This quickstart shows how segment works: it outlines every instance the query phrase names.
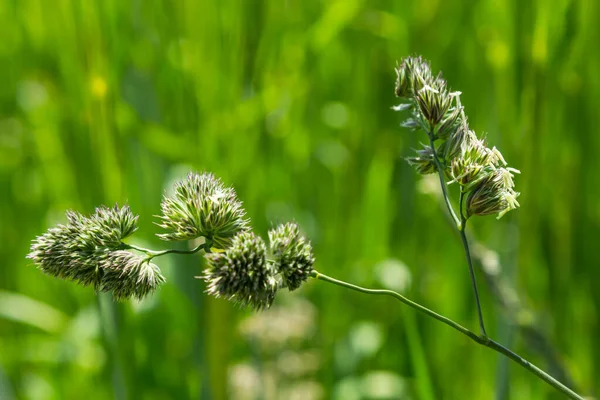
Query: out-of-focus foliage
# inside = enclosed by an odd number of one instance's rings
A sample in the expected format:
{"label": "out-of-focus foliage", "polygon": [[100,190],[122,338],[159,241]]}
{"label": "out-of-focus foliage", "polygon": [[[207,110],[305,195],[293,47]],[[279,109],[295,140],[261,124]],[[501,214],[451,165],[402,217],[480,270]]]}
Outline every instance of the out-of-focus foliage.
{"label": "out-of-focus foliage", "polygon": [[[66,208],[90,215],[96,206],[128,203],[140,219],[136,240],[157,249],[186,244],[162,242],[155,237],[162,194],[190,170],[209,170],[234,187],[261,237],[277,223],[295,221],[312,241],[317,270],[362,285],[389,286],[470,327],[478,326],[463,250],[427,180],[417,176],[404,159],[427,138],[399,126],[402,116],[393,111],[396,61],[409,54],[423,54],[461,96],[472,129],[500,149],[509,163],[523,173],[516,178],[522,207],[497,222],[494,217],[478,218],[470,227],[480,241],[499,251],[503,274],[519,291],[582,391],[599,391],[600,355],[598,319],[600,271],[596,248],[600,235],[600,134],[600,52],[600,6],[593,0],[543,2],[473,1],[188,1],[46,1],[0,1],[0,399],[188,399],[412,399],[561,398],[544,383],[495,354],[387,298],[372,298],[311,280],[297,291],[278,297],[271,309],[258,314],[204,295],[205,283],[192,277],[201,273],[201,256],[170,255],[156,260],[168,280],[151,299],[121,304],[102,294],[97,302],[93,290],[44,275],[25,259],[32,239],[63,220]],[[544,367],[544,358],[510,328],[490,290],[482,284],[484,312],[490,335]]]}

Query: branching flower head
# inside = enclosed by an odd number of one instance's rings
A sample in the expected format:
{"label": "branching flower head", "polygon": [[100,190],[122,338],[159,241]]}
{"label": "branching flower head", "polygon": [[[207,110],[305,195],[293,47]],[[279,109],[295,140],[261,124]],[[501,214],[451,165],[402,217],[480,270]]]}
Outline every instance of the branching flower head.
{"label": "branching flower head", "polygon": [[207,267],[202,277],[208,285],[206,292],[219,298],[224,298],[246,306],[250,306],[257,310],[270,307],[275,297],[278,286],[275,276],[276,272],[273,266],[267,259],[267,249],[263,240],[252,232],[241,232],[233,238],[228,248],[223,252],[206,253]]}
{"label": "branching flower head", "polygon": [[313,269],[314,258],[310,242],[303,236],[300,233],[298,225],[294,223],[280,224],[278,227],[269,231],[270,251],[276,269],[281,276],[284,286],[291,291],[297,289],[303,282],[307,280]]}
{"label": "branching flower head", "polygon": [[[164,280],[157,267],[148,265],[142,267],[138,256],[122,250],[122,241],[136,230],[138,217],[133,214],[128,206],[115,208],[99,207],[93,215],[88,217],[73,211],[67,212],[68,223],[56,226],[34,240],[28,257],[46,274],[62,279],[70,280],[85,286],[92,285],[99,291],[111,291],[117,299],[133,297],[140,298],[152,291]],[[121,283],[114,279],[115,274],[122,278]],[[154,274],[149,274],[147,268],[151,268]]]}
{"label": "branching flower head", "polygon": [[104,207],[97,208],[95,213],[90,218],[73,211],[67,211],[68,223],[51,228],[44,234],[33,241],[28,257],[44,272],[55,277],[76,281],[84,285],[94,284],[98,282],[100,275],[98,267],[100,259],[104,256],[104,247],[118,247],[121,241],[137,229],[137,216],[134,216],[129,207],[125,206],[121,208],[116,206],[111,209]]}
{"label": "branching flower head", "polygon": [[233,188],[227,187],[211,173],[190,173],[185,180],[176,183],[172,197],[165,196],[161,204],[162,214],[159,226],[172,232],[158,235],[163,240],[186,240],[204,237],[211,240],[215,247],[223,249],[229,245],[233,237],[238,233],[249,229],[249,222],[246,216],[245,211]]}
{"label": "branching flower head", "polygon": [[517,199],[519,193],[514,191],[513,173],[520,173],[515,169],[506,167],[506,163],[501,153],[494,147],[490,149],[469,128],[460,99],[461,92],[450,92],[445,81],[440,75],[434,76],[431,71],[430,65],[419,57],[407,57],[396,69],[396,95],[408,102],[395,107],[396,111],[411,110],[411,115],[402,125],[414,130],[423,129],[429,137],[431,143],[417,152],[417,156],[407,158],[408,163],[413,165],[419,174],[428,174],[440,171],[451,180],[450,183],[458,183],[461,187],[461,193],[468,195],[467,208],[467,215],[485,215],[497,213],[499,218],[509,211],[519,206]]}
{"label": "branching flower head", "polygon": [[[201,278],[206,281],[208,293],[258,310],[270,307],[279,288],[284,287],[294,291],[311,275],[314,259],[310,242],[300,234],[298,226],[292,223],[281,225],[269,232],[270,243],[268,249],[262,238],[250,231],[244,210],[233,189],[223,185],[221,181],[209,173],[201,174],[190,173],[186,180],[176,184],[174,197],[165,197],[162,204],[161,226],[173,231],[160,236],[168,240],[190,239],[202,236],[206,238],[206,242],[190,251],[167,250],[153,251],[121,242],[137,229],[137,218],[128,207],[100,208],[90,217],[71,211],[67,212],[67,223],[50,229],[43,235],[35,239],[28,256],[43,272],[59,278],[75,281],[85,286],[92,284],[97,291],[112,293],[116,300],[132,298],[140,299],[155,291],[165,280],[157,266],[149,261],[155,257],[171,253],[194,253],[202,249],[208,252],[205,256],[207,266]],[[146,255],[141,255],[128,251],[133,249]]]}

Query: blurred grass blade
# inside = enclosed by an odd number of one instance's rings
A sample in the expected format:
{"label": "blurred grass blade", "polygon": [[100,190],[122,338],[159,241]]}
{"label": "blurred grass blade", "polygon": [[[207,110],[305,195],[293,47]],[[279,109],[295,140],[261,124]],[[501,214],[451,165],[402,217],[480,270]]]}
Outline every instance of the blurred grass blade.
{"label": "blurred grass blade", "polygon": [[0,317],[24,324],[29,325],[53,334],[59,333],[66,327],[69,317],[62,312],[47,304],[23,295],[6,291],[0,291]]}

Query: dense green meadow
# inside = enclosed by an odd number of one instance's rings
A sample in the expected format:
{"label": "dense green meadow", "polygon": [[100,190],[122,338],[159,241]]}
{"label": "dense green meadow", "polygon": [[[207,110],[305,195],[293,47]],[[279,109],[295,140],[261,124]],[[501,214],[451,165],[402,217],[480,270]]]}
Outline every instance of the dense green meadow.
{"label": "dense green meadow", "polygon": [[157,222],[162,194],[190,170],[212,172],[237,189],[256,230],[264,236],[273,223],[296,221],[313,243],[318,271],[364,286],[392,288],[476,331],[477,317],[469,274],[458,234],[449,223],[434,176],[419,177],[405,161],[427,136],[399,127],[405,116],[393,111],[396,61],[420,53],[459,91],[472,128],[487,138],[521,174],[515,178],[521,207],[498,220],[493,216],[473,218],[469,225],[471,237],[488,248],[476,247],[487,272],[478,271],[484,316],[491,336],[587,395],[600,395],[600,261],[598,250],[600,238],[600,5],[594,0],[535,1],[318,1],[2,0],[0,8],[0,399],[51,399],[338,399],[562,399],[561,395],[518,365],[390,298],[363,295],[311,279],[297,291],[279,294],[271,310],[256,313],[205,295],[201,256],[170,255],[156,260],[168,280],[153,296],[141,301],[114,302],[111,296],[42,274],[26,257],[33,238],[64,219],[67,208],[89,214],[99,205],[129,204],[141,220],[132,242],[157,249],[189,245],[160,241]]}

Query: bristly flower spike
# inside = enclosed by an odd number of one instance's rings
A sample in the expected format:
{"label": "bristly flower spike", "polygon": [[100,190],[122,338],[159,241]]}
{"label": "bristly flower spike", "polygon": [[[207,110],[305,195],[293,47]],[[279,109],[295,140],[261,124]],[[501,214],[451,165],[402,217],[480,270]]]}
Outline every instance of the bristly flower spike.
{"label": "bristly flower spike", "polygon": [[173,196],[165,196],[161,204],[162,213],[159,226],[172,232],[157,235],[164,240],[188,240],[203,237],[212,240],[214,247],[221,249],[227,248],[236,234],[249,230],[249,221],[246,217],[245,211],[233,188],[227,187],[216,177],[210,173],[190,173],[185,180],[176,183]]}
{"label": "bristly flower spike", "polygon": [[277,281],[275,277],[276,272],[272,264],[267,259],[267,249],[263,240],[252,232],[241,232],[232,239],[229,247],[223,252],[216,252],[204,254],[207,266],[202,278],[207,284],[207,293],[218,298],[224,298],[244,306],[250,306],[256,310],[269,308],[274,300],[278,287]]}
{"label": "bristly flower spike", "polygon": [[499,168],[488,174],[469,194],[467,198],[467,211],[468,215],[481,215],[498,214],[498,220],[509,211],[519,206],[517,199],[519,193],[513,190],[514,185],[513,180],[513,171],[506,168]]}
{"label": "bristly flower spike", "polygon": [[132,297],[140,299],[157,288],[164,280],[157,267],[152,264],[142,263],[142,258],[136,255],[122,250],[123,246],[122,241],[136,230],[138,217],[133,214],[128,206],[120,207],[118,205],[112,208],[100,207],[89,218],[73,211],[67,211],[67,223],[56,226],[34,240],[28,256],[40,270],[47,274],[61,279],[70,280],[85,286],[92,285],[99,291],[112,292],[115,298],[120,300]]}
{"label": "bristly flower spike", "polygon": [[501,153],[494,147],[490,148],[470,130],[460,100],[461,92],[450,92],[447,88],[447,83],[440,75],[434,76],[428,63],[419,57],[407,57],[396,69],[396,95],[408,102],[393,108],[398,111],[411,110],[411,116],[401,125],[415,130],[422,129],[428,134],[431,144],[417,151],[417,156],[406,159],[421,174],[438,172],[437,164],[443,170],[443,174],[450,179],[450,183],[459,183],[462,195],[467,195],[467,217],[473,215],[485,215],[497,213],[499,218],[520,205],[516,199],[519,194],[513,190],[513,174],[519,171],[508,167]]}
{"label": "bristly flower spike", "polygon": [[301,235],[298,225],[294,223],[287,223],[285,224],[280,224],[277,228],[269,230],[270,253],[277,271],[281,276],[284,286],[292,291],[301,286],[301,284],[307,280],[313,270],[314,258],[311,244],[305,237]]}
{"label": "bristly flower spike", "polygon": [[165,280],[158,267],[154,264],[149,262],[145,257],[126,251],[121,250],[107,253],[100,263],[103,273],[100,290],[104,292],[111,292],[116,300],[124,300],[130,298],[135,298],[139,300],[154,292]]}

